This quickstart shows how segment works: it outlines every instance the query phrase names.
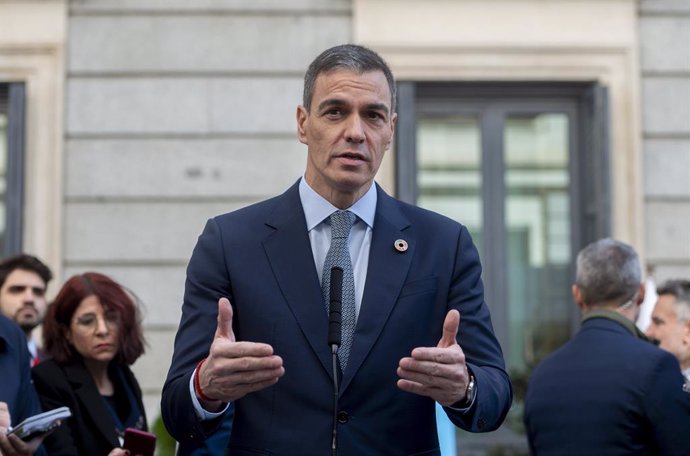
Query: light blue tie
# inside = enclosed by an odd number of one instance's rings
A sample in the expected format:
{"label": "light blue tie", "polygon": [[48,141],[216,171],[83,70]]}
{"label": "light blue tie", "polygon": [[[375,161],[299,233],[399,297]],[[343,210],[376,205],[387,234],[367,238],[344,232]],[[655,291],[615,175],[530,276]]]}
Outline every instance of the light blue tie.
{"label": "light blue tie", "polygon": [[356,324],[354,277],[348,244],[348,240],[351,228],[357,218],[352,212],[340,210],[330,215],[331,231],[331,244],[324,263],[322,275],[322,292],[327,312],[329,308],[331,269],[336,266],[342,268],[343,272],[342,311],[342,335],[341,344],[338,350],[338,357],[342,371],[345,370],[349,356]]}

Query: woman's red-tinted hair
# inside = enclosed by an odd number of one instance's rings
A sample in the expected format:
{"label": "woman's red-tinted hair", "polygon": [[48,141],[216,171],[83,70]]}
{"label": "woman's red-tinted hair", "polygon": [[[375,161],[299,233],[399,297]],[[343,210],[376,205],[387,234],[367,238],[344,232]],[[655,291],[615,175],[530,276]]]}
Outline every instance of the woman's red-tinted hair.
{"label": "woman's red-tinted hair", "polygon": [[96,272],[88,272],[83,274],[74,276],[67,280],[52,303],[48,308],[43,324],[43,331],[44,349],[55,360],[61,362],[77,359],[81,356],[68,341],[66,336],[70,328],[72,317],[83,300],[90,296],[97,296],[105,310],[115,310],[120,317],[119,350],[115,358],[116,362],[127,365],[133,364],[136,359],[144,353],[145,343],[142,330],[140,314],[132,295],[127,292],[122,286],[107,276]]}

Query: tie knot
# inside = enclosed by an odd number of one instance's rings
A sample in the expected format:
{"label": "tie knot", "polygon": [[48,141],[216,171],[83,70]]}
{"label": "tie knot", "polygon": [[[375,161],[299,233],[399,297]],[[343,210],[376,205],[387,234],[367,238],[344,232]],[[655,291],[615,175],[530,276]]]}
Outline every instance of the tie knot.
{"label": "tie knot", "polygon": [[356,219],[355,213],[345,210],[340,210],[330,214],[330,219],[332,235],[332,238],[348,238],[349,236],[350,230]]}

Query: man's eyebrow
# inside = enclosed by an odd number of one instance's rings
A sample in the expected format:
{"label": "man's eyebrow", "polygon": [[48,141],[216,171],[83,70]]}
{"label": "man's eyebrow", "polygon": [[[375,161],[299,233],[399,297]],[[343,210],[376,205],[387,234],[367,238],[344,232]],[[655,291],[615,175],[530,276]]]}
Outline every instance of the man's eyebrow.
{"label": "man's eyebrow", "polygon": [[376,110],[385,111],[387,114],[389,111],[389,106],[384,103],[372,103],[367,105],[364,107],[368,110]]}
{"label": "man's eyebrow", "polygon": [[22,284],[13,284],[15,285],[10,285],[8,288],[11,290],[22,290],[28,288],[30,288],[30,286]]}
{"label": "man's eyebrow", "polygon": [[320,111],[324,109],[325,108],[335,106],[341,106],[345,104],[344,100],[340,98],[329,98],[324,100],[318,105],[317,109]]}
{"label": "man's eyebrow", "polygon": [[[318,105],[317,110],[320,111],[326,108],[336,106],[342,106],[346,104],[346,100],[339,98],[329,98],[324,100]],[[372,103],[365,105],[365,110],[374,110],[383,111],[389,114],[389,106],[384,103]]]}

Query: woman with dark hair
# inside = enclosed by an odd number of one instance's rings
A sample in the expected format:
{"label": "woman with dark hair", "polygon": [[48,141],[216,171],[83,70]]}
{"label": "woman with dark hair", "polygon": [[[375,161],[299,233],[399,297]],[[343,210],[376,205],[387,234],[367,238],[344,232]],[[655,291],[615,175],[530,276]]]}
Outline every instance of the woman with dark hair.
{"label": "woman with dark hair", "polygon": [[144,341],[138,310],[134,300],[119,284],[103,274],[89,272],[71,277],[63,286],[48,310],[43,325],[44,350],[52,358],[37,365],[32,373],[35,386],[45,411],[65,405],[71,409],[72,416],[44,441],[48,454],[60,456],[118,456],[127,454],[121,447],[124,429],[130,427],[147,430],[146,419],[139,385],[129,367],[144,351]]}

